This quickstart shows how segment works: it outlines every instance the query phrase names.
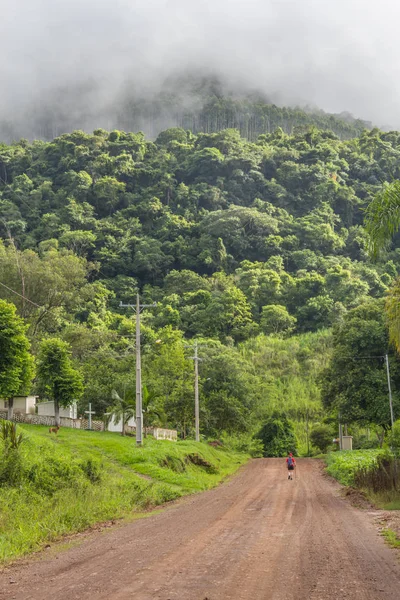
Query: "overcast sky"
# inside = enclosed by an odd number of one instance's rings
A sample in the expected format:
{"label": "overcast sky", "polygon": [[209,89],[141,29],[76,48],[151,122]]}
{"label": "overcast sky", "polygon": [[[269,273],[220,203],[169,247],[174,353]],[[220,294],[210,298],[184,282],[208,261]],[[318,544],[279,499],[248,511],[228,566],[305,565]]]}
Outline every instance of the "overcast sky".
{"label": "overcast sky", "polygon": [[[159,90],[166,77],[186,70],[217,74],[229,85],[257,88],[284,104],[313,104],[329,112],[349,111],[356,116],[383,125],[400,126],[400,37],[398,33],[400,18],[400,3],[395,0],[235,0],[0,0],[0,119],[20,120],[27,107],[41,106],[59,86],[73,91],[77,84],[97,83],[99,92],[89,101],[95,120],[101,121],[100,108],[113,102],[128,82],[134,81],[137,88],[150,93]],[[83,99],[78,93],[73,98],[70,111],[79,113]]]}

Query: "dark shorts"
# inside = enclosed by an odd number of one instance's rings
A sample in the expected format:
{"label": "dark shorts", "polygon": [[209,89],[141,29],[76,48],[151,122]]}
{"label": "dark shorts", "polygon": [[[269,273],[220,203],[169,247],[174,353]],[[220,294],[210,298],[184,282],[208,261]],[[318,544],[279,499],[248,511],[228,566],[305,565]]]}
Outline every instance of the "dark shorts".
{"label": "dark shorts", "polygon": [[294,465],[289,465],[288,468],[288,470],[293,471],[294,469]]}

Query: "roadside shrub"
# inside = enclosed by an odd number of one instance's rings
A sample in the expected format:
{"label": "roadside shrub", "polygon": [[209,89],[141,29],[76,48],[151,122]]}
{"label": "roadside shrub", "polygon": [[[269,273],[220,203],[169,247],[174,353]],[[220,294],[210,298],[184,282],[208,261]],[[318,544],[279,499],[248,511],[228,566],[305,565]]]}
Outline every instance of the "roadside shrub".
{"label": "roadside shrub", "polygon": [[264,450],[264,445],[262,440],[252,434],[247,433],[233,435],[225,434],[222,435],[222,439],[225,447],[234,451],[238,452],[242,452],[248,454],[254,458],[262,457]]}
{"label": "roadside shrub", "polygon": [[186,465],[184,461],[179,457],[166,454],[159,462],[160,466],[170,469],[177,473],[183,473],[186,469]]}
{"label": "roadside shrub", "polygon": [[83,472],[91,483],[95,484],[100,482],[102,478],[101,465],[92,459],[90,458],[80,462],[79,465]]}
{"label": "roadside shrub", "polygon": [[324,454],[332,443],[332,435],[331,428],[327,425],[319,425],[314,427],[310,435],[310,440],[313,445],[320,450],[320,452]]}
{"label": "roadside shrub", "polygon": [[23,480],[24,476],[24,472],[23,461],[20,452],[20,447],[24,439],[22,433],[18,433],[16,424],[2,419],[0,427],[0,436],[3,442],[0,452],[0,486],[19,486]]}
{"label": "roadside shrub", "polygon": [[380,444],[379,439],[375,436],[368,438],[368,436],[364,434],[365,435],[353,436],[353,449],[355,450],[380,449]]}
{"label": "roadside shrub", "polygon": [[186,461],[193,464],[193,465],[198,466],[204,468],[207,472],[211,474],[215,474],[218,473],[218,469],[213,464],[206,460],[198,454],[188,454],[186,457]]}
{"label": "roadside shrub", "polygon": [[76,487],[84,484],[84,480],[82,471],[79,467],[79,463],[70,459],[62,457],[55,457],[45,452],[41,457],[42,458],[31,465],[26,474],[28,480],[36,491],[41,492],[51,496],[60,489],[68,487]]}
{"label": "roadside shrub", "polygon": [[271,416],[264,424],[256,437],[261,440],[263,447],[263,456],[268,457],[278,457],[286,455],[289,452],[293,452],[293,454],[297,454],[296,442],[294,432],[292,426],[286,417],[287,416],[275,412]]}
{"label": "roadside shrub", "polygon": [[18,433],[16,424],[9,421],[1,420],[0,434],[3,440],[5,451],[9,448],[14,450],[18,450],[24,439],[22,432]]}
{"label": "roadside shrub", "polygon": [[389,434],[389,443],[393,450],[396,456],[400,456],[400,419],[394,423],[393,431]]}
{"label": "roadside shrub", "polygon": [[327,457],[327,472],[341,483],[348,486],[356,486],[356,478],[359,485],[362,475],[365,479],[366,474],[379,469],[379,457],[386,457],[386,452],[382,450],[358,450],[354,451],[344,451],[329,453]]}
{"label": "roadside shrub", "polygon": [[18,450],[10,448],[0,456],[0,486],[8,486],[15,487],[20,485],[24,478],[24,472],[22,459]]}

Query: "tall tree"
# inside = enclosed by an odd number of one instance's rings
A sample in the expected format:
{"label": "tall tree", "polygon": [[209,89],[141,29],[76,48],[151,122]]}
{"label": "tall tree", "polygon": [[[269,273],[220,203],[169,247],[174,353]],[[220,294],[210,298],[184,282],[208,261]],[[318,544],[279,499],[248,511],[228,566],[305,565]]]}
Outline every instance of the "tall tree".
{"label": "tall tree", "polygon": [[[390,415],[387,376],[383,358],[388,351],[389,339],[383,311],[383,301],[370,301],[348,312],[340,324],[334,328],[332,361],[322,377],[322,399],[326,408],[341,413],[343,422],[356,422],[362,425],[376,424],[386,430],[390,427]],[[400,397],[397,391],[400,381],[400,360],[393,356],[390,363],[393,392],[393,404],[395,416],[400,415]]]}
{"label": "tall tree", "polygon": [[0,396],[7,399],[8,403],[8,418],[11,419],[13,412],[13,400],[14,396],[28,392],[30,387],[33,374],[33,360],[29,351],[30,345],[26,335],[27,328],[21,318],[17,315],[15,306],[3,300],[0,300]]}
{"label": "tall tree", "polygon": [[37,367],[38,390],[43,396],[48,398],[54,402],[55,417],[56,425],[60,425],[60,417],[59,412],[60,406],[65,407],[70,406],[74,401],[79,399],[83,392],[83,382],[81,374],[73,366],[70,354],[69,345],[65,342],[57,338],[50,338],[43,341],[40,346]]}

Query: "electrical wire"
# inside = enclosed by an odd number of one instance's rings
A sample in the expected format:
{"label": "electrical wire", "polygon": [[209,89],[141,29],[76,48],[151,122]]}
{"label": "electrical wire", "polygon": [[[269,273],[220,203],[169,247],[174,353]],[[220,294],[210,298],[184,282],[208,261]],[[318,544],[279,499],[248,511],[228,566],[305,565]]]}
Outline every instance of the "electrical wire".
{"label": "electrical wire", "polygon": [[20,297],[24,300],[30,303],[38,308],[42,308],[41,306],[32,301],[28,298],[17,292],[6,285],[4,283],[0,282],[0,285],[5,288],[9,291]]}

